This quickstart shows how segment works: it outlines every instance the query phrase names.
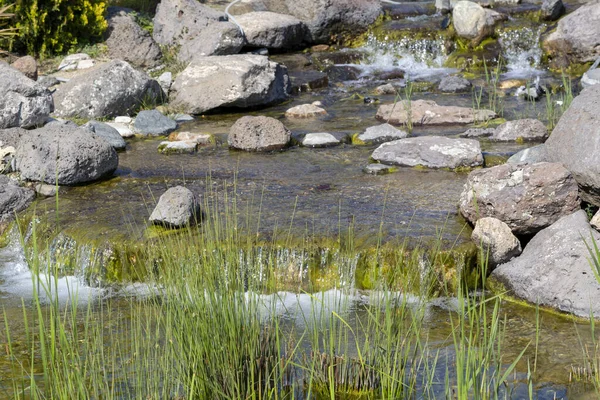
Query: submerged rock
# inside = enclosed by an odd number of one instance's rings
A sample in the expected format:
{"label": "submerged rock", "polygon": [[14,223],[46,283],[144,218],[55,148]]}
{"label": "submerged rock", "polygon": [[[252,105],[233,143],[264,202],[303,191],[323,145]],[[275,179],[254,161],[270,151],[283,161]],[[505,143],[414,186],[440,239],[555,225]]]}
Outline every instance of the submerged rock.
{"label": "submerged rock", "polygon": [[456,92],[462,92],[466,91],[470,89],[472,85],[470,81],[460,76],[450,75],[443,78],[438,85],[438,89],[443,92],[455,93]]}
{"label": "submerged rock", "polygon": [[151,214],[149,220],[153,224],[165,226],[169,228],[180,228],[200,222],[201,216],[200,205],[194,194],[188,189],[182,186],[178,186],[169,189],[160,196],[158,203]]}
{"label": "submerged rock", "polygon": [[560,219],[535,235],[527,245],[519,257],[496,268],[491,275],[492,279],[502,284],[512,295],[530,302],[589,319],[590,315],[600,319],[600,283],[596,280],[589,261],[591,256],[585,245],[593,246],[591,242],[596,241],[600,247],[600,234],[589,227],[586,214],[582,209]]}
{"label": "submerged rock", "polygon": [[286,111],[285,116],[288,118],[311,118],[319,116],[327,115],[327,111],[320,107],[313,104],[303,104],[291,108]]}
{"label": "submerged rock", "polygon": [[279,150],[285,148],[289,143],[291,136],[290,131],[279,121],[273,118],[264,116],[252,117],[254,116],[246,116],[237,120],[230,130],[228,137],[228,145],[232,148],[248,151],[266,151]]}
{"label": "submerged rock", "polygon": [[370,164],[363,168],[363,172],[367,174],[374,175],[383,175],[391,173],[396,171],[398,168],[390,165],[380,164]]}
{"label": "submerged rock", "polygon": [[396,125],[405,124],[410,120],[415,125],[434,125],[457,124],[469,124],[486,121],[496,117],[496,113],[490,110],[474,110],[471,108],[452,106],[442,106],[433,101],[425,100],[415,100],[409,102],[405,100],[393,104],[381,105],[378,110],[376,116],[377,119]]}
{"label": "submerged rock", "polygon": [[158,152],[162,154],[189,154],[197,152],[198,143],[191,141],[164,141],[159,144],[158,148]]}
{"label": "submerged rock", "polygon": [[493,217],[506,223],[516,235],[526,235],[533,234],[550,225],[562,217],[572,213],[580,208],[577,186],[571,174],[561,164],[553,163],[539,163],[521,166],[510,164],[505,164],[485,169],[472,171],[469,176],[460,198],[460,212],[469,221],[474,224],[479,218],[488,217]]}
{"label": "submerged rock", "polygon": [[157,110],[145,110],[138,113],[134,123],[134,131],[139,134],[145,135],[156,136],[166,135],[177,129],[177,123]]}
{"label": "submerged rock", "polygon": [[489,217],[485,217],[478,220],[472,233],[471,239],[481,248],[484,257],[487,257],[488,272],[492,270],[498,265],[509,261],[513,258],[521,254],[522,249],[519,241],[513,234],[509,226],[505,223],[495,218]]}

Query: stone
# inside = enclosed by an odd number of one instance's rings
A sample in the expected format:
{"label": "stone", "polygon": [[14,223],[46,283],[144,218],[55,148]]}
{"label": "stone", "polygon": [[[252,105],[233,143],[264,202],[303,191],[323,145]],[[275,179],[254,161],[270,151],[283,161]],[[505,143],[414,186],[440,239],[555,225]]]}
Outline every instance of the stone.
{"label": "stone", "polygon": [[41,196],[48,197],[53,197],[57,194],[57,189],[56,185],[51,185],[42,183],[38,183],[34,185],[34,188],[35,192]]}
{"label": "stone", "polygon": [[60,84],[61,83],[56,77],[52,76],[42,76],[38,77],[37,82],[40,86],[47,88],[49,88]]}
{"label": "stone", "polygon": [[438,89],[443,92],[455,93],[456,92],[464,92],[470,90],[472,85],[470,81],[460,76],[453,75],[450,75],[443,77],[438,86]]}
{"label": "stone", "polygon": [[373,126],[368,128],[362,133],[357,136],[358,141],[361,142],[371,144],[378,144],[395,140],[406,138],[409,134],[405,131],[400,130],[387,123],[382,125]]}
{"label": "stone", "polygon": [[96,134],[96,136],[100,137],[107,141],[117,151],[121,150],[125,150],[127,144],[117,129],[105,123],[100,122],[98,121],[92,120],[83,125],[82,127],[87,129]]}
{"label": "stone", "polygon": [[117,116],[114,121],[115,123],[130,124],[133,122],[133,118],[132,118],[128,116]]}
{"label": "stone", "polygon": [[134,123],[134,132],[142,135],[157,136],[166,135],[177,129],[177,123],[157,110],[145,110],[138,113]]}
{"label": "stone", "polygon": [[78,76],[59,86],[54,95],[56,110],[55,114],[60,117],[101,118],[114,117],[132,112],[140,107],[144,102],[157,103],[162,102],[165,96],[159,84],[144,73],[133,68],[129,63],[119,60],[114,60]]}
{"label": "stone", "polygon": [[593,1],[583,5],[579,8],[571,13],[560,19],[556,29],[542,40],[542,47],[549,56],[551,60],[551,65],[557,68],[562,67],[567,67],[572,63],[582,63],[595,61],[600,55],[600,49],[597,38],[600,37],[600,1]]}
{"label": "stone", "polygon": [[3,224],[14,219],[16,213],[24,210],[31,204],[35,197],[35,192],[31,189],[20,187],[16,183],[6,176],[0,174],[0,223]]}
{"label": "stone", "polygon": [[460,212],[469,221],[474,224],[478,219],[485,217],[494,217],[506,223],[511,229],[515,235],[531,235],[552,224],[562,217],[572,213],[580,208],[577,185],[570,172],[559,163],[539,163],[530,165],[522,165],[506,164],[484,169],[472,171],[469,175],[460,198]]}
{"label": "stone", "polygon": [[491,140],[496,141],[544,141],[548,136],[548,131],[545,125],[540,121],[536,119],[522,119],[520,120],[508,121],[498,126],[491,137]]}
{"label": "stone", "polygon": [[470,139],[455,139],[438,136],[422,136],[397,140],[381,144],[373,153],[371,157],[372,159],[381,163],[394,165],[414,167],[419,166],[430,168],[447,168],[449,169],[477,167],[483,165],[483,158],[480,145],[478,141]]}
{"label": "stone", "polygon": [[90,59],[91,60],[82,60],[77,63],[77,70],[80,70],[92,68],[95,65],[95,61]]}
{"label": "stone", "polygon": [[260,116],[256,117],[246,116],[237,120],[231,128],[228,137],[228,143],[230,148],[248,151],[265,151],[280,150],[286,147],[289,143],[291,136],[290,131],[279,121],[270,117]]}
{"label": "stone", "polygon": [[301,105],[295,106],[287,110],[285,114],[286,118],[313,118],[319,116],[327,115],[327,111],[318,106],[311,104],[303,104]]}
{"label": "stone", "polygon": [[600,68],[597,68],[590,71],[585,72],[582,76],[580,82],[583,88],[585,88],[591,86],[600,84]]}
{"label": "stone", "polygon": [[545,144],[534,146],[520,151],[510,157],[506,162],[509,164],[533,164],[541,162],[549,162],[547,155]]}
{"label": "stone", "polygon": [[177,123],[181,123],[193,121],[195,120],[194,117],[188,114],[176,114],[172,117]]}
{"label": "stone", "polygon": [[91,58],[88,54],[82,53],[78,53],[69,55],[63,59],[59,65],[58,70],[61,71],[65,71],[74,70],[78,69],[79,62],[86,60],[91,60]]}
{"label": "stone", "polygon": [[157,78],[157,82],[158,82],[165,93],[168,94],[170,90],[170,88],[172,84],[172,73],[169,71],[163,73]]}
{"label": "stone", "polygon": [[159,153],[168,155],[173,154],[189,154],[197,152],[198,143],[190,141],[164,141],[159,144],[158,149]]}
{"label": "stone", "polygon": [[326,67],[324,71],[328,74],[329,82],[340,82],[353,81],[359,79],[362,71],[359,67],[346,65],[331,65],[333,66]]}
{"label": "stone", "polygon": [[149,221],[156,225],[161,225],[170,228],[180,228],[199,223],[202,217],[200,209],[200,205],[195,195],[187,188],[181,186],[177,186],[169,189],[161,195],[157,204],[150,216]]}
{"label": "stone", "polygon": [[21,57],[14,61],[11,66],[22,73],[27,77],[32,80],[36,81],[38,78],[38,68],[37,63],[34,57],[28,55],[28,56]]}
{"label": "stone", "polygon": [[490,137],[495,133],[495,129],[493,128],[471,128],[466,131],[460,134],[459,133],[459,137],[464,138],[475,138]]}
{"label": "stone", "polygon": [[137,67],[144,68],[152,68],[157,66],[161,63],[162,57],[162,53],[158,45],[147,31],[142,29],[135,20],[135,15],[133,10],[117,7],[108,7],[108,14],[107,21],[108,23],[106,44],[108,48],[108,53],[111,59],[118,59],[126,61]]}
{"label": "stone", "polygon": [[498,219],[490,217],[485,217],[478,220],[472,233],[471,238],[482,251],[484,257],[487,257],[488,272],[492,270],[498,265],[502,264],[521,254],[522,251],[520,242],[513,234],[509,226]]}
{"label": "stone", "polygon": [[160,45],[180,48],[177,56],[180,61],[189,62],[197,58],[206,56],[236,54],[241,50],[245,43],[244,38],[239,28],[234,24],[229,22],[226,14],[215,10],[195,0],[163,0],[158,4],[154,20],[153,38]]}
{"label": "stone", "polygon": [[563,0],[544,0],[542,4],[541,11],[541,19],[548,21],[555,21],[559,19],[566,11],[566,9],[562,1]]}
{"label": "stone", "polygon": [[38,84],[4,62],[0,62],[0,129],[15,127],[30,128],[43,124],[49,116],[54,110],[54,105],[52,95],[48,89]]}
{"label": "stone", "polygon": [[187,68],[178,75],[171,88],[171,105],[191,114],[200,114],[221,107],[228,107],[245,108],[273,104],[287,99],[290,89],[289,79],[286,68],[269,60],[266,56],[250,55],[241,55],[219,56],[199,58],[189,64]]}
{"label": "stone", "polygon": [[464,38],[470,39],[474,45],[478,44],[484,39],[493,34],[496,24],[507,19],[505,15],[499,13],[493,10],[484,8],[479,4],[469,1],[458,1],[454,7],[452,13],[452,19],[457,35]]}
{"label": "stone", "polygon": [[252,12],[236,16],[235,21],[242,27],[248,45],[252,47],[265,47],[269,49],[290,50],[301,47],[307,36],[308,30],[305,24],[300,20],[290,15],[282,14],[266,11],[260,12]]}
{"label": "stone", "polygon": [[397,167],[392,166],[383,164],[370,164],[363,168],[363,172],[367,174],[374,175],[385,175],[396,171]]}
{"label": "stone", "polygon": [[45,182],[50,184],[69,185],[76,185],[93,181],[110,176],[118,168],[118,156],[114,148],[105,140],[86,129],[64,124],[52,124],[29,132],[22,136],[16,151],[16,168],[21,174],[21,178],[28,180]]}
{"label": "stone", "polygon": [[213,141],[212,135],[204,133],[193,133],[185,131],[183,132],[174,132],[168,136],[169,141],[181,141],[194,143],[200,145],[207,145],[212,143]]}
{"label": "stone", "polygon": [[600,284],[596,279],[589,261],[591,256],[586,245],[593,246],[592,241],[599,242],[600,234],[589,227],[585,211],[580,210],[560,219],[534,236],[524,249],[522,255],[496,268],[491,275],[491,280],[502,285],[511,295],[531,303],[587,318],[591,315],[595,318],[600,318]]}
{"label": "stone", "polygon": [[290,79],[293,93],[306,92],[321,88],[325,88],[328,87],[329,81],[328,75],[323,72],[311,70],[307,70],[305,71],[297,71],[289,74]]}
{"label": "stone", "polygon": [[549,161],[562,163],[573,175],[580,188],[582,199],[600,207],[600,152],[594,150],[600,148],[600,131],[598,127],[600,123],[600,86],[596,85],[585,89],[574,99],[569,108],[565,111],[545,144]]}
{"label": "stone", "polygon": [[495,118],[497,114],[493,111],[484,109],[474,110],[472,108],[452,106],[442,106],[433,101],[425,100],[414,100],[409,102],[403,100],[393,104],[381,105],[377,110],[376,118],[385,122],[396,125],[406,125],[410,114],[410,119],[414,125],[432,125],[471,124],[477,122],[483,122]]}
{"label": "stone", "polygon": [[395,86],[390,83],[386,83],[388,84],[381,85],[375,88],[373,92],[374,94],[379,95],[393,95],[398,93],[398,92]]}
{"label": "stone", "polygon": [[113,128],[124,138],[129,138],[135,136],[135,134],[128,124],[126,124],[118,122],[107,122],[106,124]]}
{"label": "stone", "polygon": [[598,231],[599,229],[600,231],[600,210],[596,212],[590,221],[590,225],[595,229]]}
{"label": "stone", "polygon": [[29,131],[22,128],[14,127],[15,128],[0,129],[0,147],[5,147],[10,146],[16,148],[18,145],[22,136],[27,134]]}
{"label": "stone", "polygon": [[341,143],[336,137],[329,133],[308,133],[302,138],[301,142],[303,146],[316,148],[317,147],[328,147],[338,145]]}

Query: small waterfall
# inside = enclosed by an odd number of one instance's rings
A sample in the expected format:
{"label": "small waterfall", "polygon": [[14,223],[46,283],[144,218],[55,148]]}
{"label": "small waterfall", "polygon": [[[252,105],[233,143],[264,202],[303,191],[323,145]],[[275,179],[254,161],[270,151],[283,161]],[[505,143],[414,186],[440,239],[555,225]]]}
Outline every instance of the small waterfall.
{"label": "small waterfall", "polygon": [[545,24],[535,28],[512,29],[504,31],[499,34],[499,39],[502,49],[502,56],[505,61],[508,72],[505,76],[510,77],[522,77],[527,78],[533,76],[542,74],[543,72],[540,68],[543,53],[540,44],[540,37],[542,32],[545,28]]}

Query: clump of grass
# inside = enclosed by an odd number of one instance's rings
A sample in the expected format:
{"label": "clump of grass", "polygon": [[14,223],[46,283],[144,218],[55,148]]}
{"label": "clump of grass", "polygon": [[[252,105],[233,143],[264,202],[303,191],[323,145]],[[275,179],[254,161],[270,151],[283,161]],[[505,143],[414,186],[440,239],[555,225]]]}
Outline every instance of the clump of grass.
{"label": "clump of grass", "polygon": [[546,118],[548,129],[551,130],[555,127],[563,113],[568,109],[573,100],[574,96],[572,82],[571,78],[563,72],[562,77],[562,84],[560,92],[554,93],[547,93],[546,98]]}

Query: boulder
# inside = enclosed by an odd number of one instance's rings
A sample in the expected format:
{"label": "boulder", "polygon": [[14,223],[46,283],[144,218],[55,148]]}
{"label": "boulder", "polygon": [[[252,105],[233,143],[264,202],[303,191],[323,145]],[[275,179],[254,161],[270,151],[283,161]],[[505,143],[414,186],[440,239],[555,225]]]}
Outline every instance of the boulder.
{"label": "boulder", "polygon": [[519,241],[513,234],[509,226],[505,223],[495,218],[489,217],[485,217],[478,220],[472,233],[471,238],[482,251],[484,256],[487,257],[488,272],[494,269],[497,265],[502,264],[521,254],[521,245]]}
{"label": "boulder", "polygon": [[157,136],[166,135],[177,129],[177,123],[157,110],[145,110],[138,113],[134,123],[134,132],[140,134],[144,135]]}
{"label": "boulder", "polygon": [[152,224],[165,226],[169,228],[180,228],[200,222],[202,216],[199,203],[194,194],[188,189],[182,186],[178,186],[169,189],[160,196],[158,203],[151,214],[149,220]]}
{"label": "boulder", "polygon": [[541,11],[541,19],[548,21],[555,21],[559,19],[566,11],[566,9],[562,1],[563,0],[544,0],[542,4]]}
{"label": "boulder", "polygon": [[600,55],[600,48],[597,37],[600,37],[600,1],[594,1],[583,5],[575,11],[562,18],[558,23],[556,30],[543,39],[542,46],[550,57],[554,67],[566,67],[573,63],[582,63],[595,61]]}
{"label": "boulder", "polygon": [[215,10],[195,0],[163,0],[158,4],[154,20],[153,38],[160,45],[175,47],[179,47],[178,60],[188,62],[196,58],[206,56],[235,54],[239,52],[245,43],[244,38],[239,28],[234,24],[228,21],[226,14]]}
{"label": "boulder", "polygon": [[319,147],[328,147],[338,145],[341,143],[336,137],[329,133],[308,133],[302,138],[301,142],[303,146],[316,148]]}
{"label": "boulder", "polygon": [[484,169],[472,171],[469,175],[460,198],[460,211],[465,218],[473,224],[480,218],[489,217],[497,218],[507,224],[516,235],[531,235],[552,224],[562,217],[572,213],[580,208],[577,187],[576,183],[569,171],[559,164],[555,163],[538,163],[530,165],[522,165],[506,164]]}
{"label": "boulder", "polygon": [[375,160],[385,164],[405,166],[421,166],[431,168],[446,168],[453,169],[465,167],[475,167],[483,165],[483,158],[480,145],[478,141],[470,139],[454,139],[438,136],[422,136],[397,140],[381,144],[373,153],[371,157]]}
{"label": "boulder", "polygon": [[301,105],[295,106],[287,110],[285,114],[286,118],[313,118],[318,116],[327,115],[326,110],[316,105],[312,104],[303,104]]}
{"label": "boulder", "polygon": [[533,164],[541,162],[547,162],[549,161],[547,156],[545,144],[540,145],[536,146],[525,149],[518,152],[509,158],[506,162],[509,164]]}
{"label": "boulder", "polygon": [[402,100],[395,104],[380,105],[375,118],[395,125],[406,124],[410,117],[413,125],[434,125],[457,124],[471,124],[475,122],[482,122],[496,117],[496,113],[490,110],[474,110],[472,108],[453,106],[442,106],[433,101],[425,100],[418,100],[410,101]]}
{"label": "boulder", "polygon": [[219,56],[198,58],[194,61],[183,71],[177,77],[171,88],[171,101],[172,105],[192,114],[198,114],[221,107],[233,107],[242,108],[266,105],[279,102],[287,99],[290,89],[289,78],[285,67],[270,60],[264,56],[246,54],[242,55]]}
{"label": "boulder", "polygon": [[596,318],[600,318],[600,284],[596,279],[590,265],[591,256],[585,244],[593,246],[592,239],[600,246],[600,234],[590,229],[585,211],[580,210],[560,219],[534,236],[524,249],[520,256],[505,264],[499,266],[492,272],[491,279],[497,283],[502,284],[509,294],[529,302],[586,318],[592,315]]}
{"label": "boulder", "polygon": [[22,136],[16,151],[16,167],[24,179],[62,185],[75,185],[94,181],[111,175],[118,168],[118,156],[114,148],[105,140],[97,136],[89,130],[65,124],[55,123],[29,132]]}
{"label": "boulder", "polygon": [[499,13],[493,10],[484,8],[479,4],[469,1],[458,1],[454,7],[452,13],[452,18],[455,30],[458,36],[471,40],[474,45],[478,44],[484,39],[494,33],[495,26],[498,22],[508,19],[505,15]]}
{"label": "boulder", "polygon": [[438,89],[443,92],[453,93],[458,92],[462,92],[470,90],[471,86],[472,86],[471,82],[463,77],[454,75],[449,75],[442,78],[438,86]]}
{"label": "boulder", "polygon": [[144,73],[134,69],[129,63],[119,60],[114,60],[90,71],[73,78],[66,83],[60,85],[54,95],[56,110],[55,114],[60,117],[100,118],[113,117],[133,112],[145,102],[155,103],[162,102],[165,96],[159,84]]}
{"label": "boulder", "polygon": [[81,127],[88,129],[97,136],[102,138],[108,142],[116,150],[126,150],[126,143],[125,141],[117,129],[105,123],[93,120],[91,120]]}
{"label": "boulder", "polygon": [[27,134],[29,131],[21,128],[15,127],[16,128],[0,129],[0,148],[10,146],[16,148],[18,145],[22,136]]}
{"label": "boulder", "polygon": [[254,47],[265,47],[270,49],[289,50],[300,47],[305,40],[308,32],[306,25],[300,20],[290,15],[281,14],[266,11],[262,12],[252,12],[240,15],[235,17],[235,21],[242,27],[248,45]]}
{"label": "boulder", "polygon": [[0,129],[15,127],[30,128],[44,123],[49,116],[54,110],[54,105],[52,95],[48,89],[38,84],[7,64],[0,61]]}
{"label": "boulder", "polygon": [[14,61],[11,65],[15,69],[21,72],[27,77],[32,80],[36,81],[38,78],[38,70],[37,63],[34,57],[28,55],[28,56],[21,57]]}
{"label": "boulder", "polygon": [[373,126],[368,128],[362,133],[357,136],[358,141],[361,142],[371,144],[378,144],[395,140],[406,138],[408,135],[408,133],[404,131],[398,129],[389,124],[380,124],[382,125]]}
{"label": "boulder", "polygon": [[232,148],[249,151],[264,151],[279,150],[285,148],[289,143],[291,136],[290,131],[279,121],[270,117],[260,116],[256,117],[246,116],[237,120],[231,128],[228,137],[228,145]]}
{"label": "boulder", "polygon": [[108,24],[106,44],[108,48],[108,52],[111,59],[118,59],[126,61],[137,67],[148,68],[156,67],[161,63],[162,53],[158,45],[149,33],[141,28],[136,22],[133,10],[116,7],[108,7]]}
{"label": "boulder", "polygon": [[600,150],[600,131],[598,127],[600,123],[600,86],[596,85],[585,89],[575,98],[570,106],[562,116],[545,144],[549,161],[562,163],[573,175],[581,190],[582,199],[590,203],[600,206]]}
{"label": "boulder", "polygon": [[548,131],[545,125],[540,121],[536,119],[522,119],[520,120],[508,121],[502,124],[495,129],[493,135],[491,136],[491,140],[498,141],[544,141],[548,136]]}
{"label": "boulder", "polygon": [[17,185],[16,183],[6,176],[0,174],[0,225],[2,225],[14,218],[15,214],[27,208],[31,203],[35,197],[35,191],[28,188],[24,188]]}

